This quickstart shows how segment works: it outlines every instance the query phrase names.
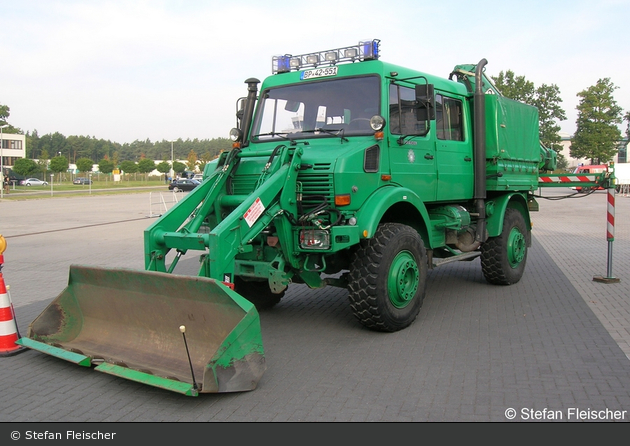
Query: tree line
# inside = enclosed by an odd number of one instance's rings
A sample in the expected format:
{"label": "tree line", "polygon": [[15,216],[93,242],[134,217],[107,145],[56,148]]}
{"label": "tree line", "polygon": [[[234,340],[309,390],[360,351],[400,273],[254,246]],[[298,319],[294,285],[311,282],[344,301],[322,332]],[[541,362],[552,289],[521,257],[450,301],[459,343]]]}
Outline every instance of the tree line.
{"label": "tree line", "polygon": [[[63,139],[57,133],[39,138],[35,147],[27,150],[27,157],[16,160],[13,169],[18,175],[31,176],[40,173],[45,174],[49,171],[55,173],[67,172],[71,159],[79,172],[91,172],[95,163],[100,173],[110,174],[117,168],[126,174],[139,173],[149,173],[156,169],[165,175],[173,168],[174,173],[182,174],[186,171],[202,171],[207,163],[215,158],[223,151],[231,148],[231,141],[226,138],[218,138],[210,140],[179,140],[173,142],[173,162],[171,167],[171,141],[153,142],[147,141],[121,145],[107,141],[90,138],[73,136]],[[121,153],[133,146],[135,151],[141,146],[141,152],[126,159],[121,159]],[[26,134],[26,146],[33,142],[33,136]],[[193,147],[203,151],[200,157]],[[168,152],[163,151],[164,144],[168,144]],[[155,159],[164,160],[156,165]],[[81,142],[72,147],[72,143],[77,141]],[[184,158],[185,162],[176,161]],[[54,140],[59,143],[55,147]],[[66,147],[66,153],[61,149]],[[174,150],[177,145],[179,151]],[[183,154],[184,149],[189,152]]]}
{"label": "tree line", "polygon": [[[171,171],[171,155],[173,159],[173,172],[181,174],[186,171],[203,170],[205,164],[214,159],[222,152],[231,148],[232,142],[227,138],[199,139],[179,139],[173,142],[164,140],[153,142],[149,139],[122,144],[89,136],[66,136],[58,132],[41,135],[36,131],[25,133],[25,143],[26,149],[25,158],[16,160],[13,171],[21,176],[31,176],[40,173],[44,175],[49,171],[55,173],[67,172],[70,164],[74,164],[79,172],[91,172],[94,164],[98,164],[100,173],[112,173],[116,168],[126,173],[148,173],[156,169],[163,174]],[[4,125],[11,111],[8,106],[0,105],[0,125]],[[24,134],[23,130],[9,125],[3,132]],[[164,160],[156,165],[154,160]],[[185,162],[174,161],[183,158]]]}
{"label": "tree line", "polygon": [[46,151],[49,155],[56,156],[60,155],[66,157],[70,163],[75,164],[79,158],[90,158],[95,164],[103,159],[110,159],[117,165],[124,160],[137,162],[144,158],[156,160],[171,160],[171,147],[174,159],[187,159],[192,151],[202,159],[212,160],[223,150],[231,149],[231,141],[227,138],[201,139],[185,139],[180,138],[172,143],[165,140],[153,142],[149,139],[135,141],[123,144],[93,137],[72,135],[67,137],[58,132],[41,136],[35,131],[26,133],[26,158],[37,159],[42,158]]}

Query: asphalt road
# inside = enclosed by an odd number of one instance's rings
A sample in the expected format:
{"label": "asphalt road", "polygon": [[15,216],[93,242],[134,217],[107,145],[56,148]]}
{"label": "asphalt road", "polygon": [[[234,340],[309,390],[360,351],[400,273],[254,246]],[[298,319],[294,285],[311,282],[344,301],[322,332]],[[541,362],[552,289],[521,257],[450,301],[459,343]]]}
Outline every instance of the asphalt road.
{"label": "asphalt road", "polygon": [[[628,421],[630,408],[630,235],[628,229],[630,197],[617,196],[613,268],[615,283],[599,283],[592,279],[607,272],[606,195],[603,191],[572,199],[554,200],[570,189],[545,189],[539,212],[533,214],[533,240],[525,275],[519,283],[505,288],[485,283],[478,260],[448,264],[430,271],[427,297],[418,319],[410,328],[391,334],[374,333],[361,327],[352,317],[345,290],[330,287],[316,290],[293,284],[280,304],[260,314],[268,368],[255,391],[229,394],[205,394],[192,398],[96,372],[32,350],[0,360],[0,423],[26,422],[115,423],[126,422],[474,422],[539,421],[538,416],[550,421]],[[14,304],[19,329],[24,335],[29,324],[66,285],[70,264],[144,269],[143,232],[163,207],[172,206],[172,194],[142,193],[112,196],[91,196],[0,202],[0,233],[8,240],[3,274]],[[181,261],[182,272],[195,272],[196,257]],[[580,419],[580,410],[595,412],[596,420]]]}

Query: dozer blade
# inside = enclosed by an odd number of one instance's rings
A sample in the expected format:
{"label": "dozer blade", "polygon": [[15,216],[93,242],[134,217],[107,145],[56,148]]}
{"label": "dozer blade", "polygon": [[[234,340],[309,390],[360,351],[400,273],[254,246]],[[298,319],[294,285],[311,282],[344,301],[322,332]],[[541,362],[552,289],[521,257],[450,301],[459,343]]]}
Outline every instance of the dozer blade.
{"label": "dozer blade", "polygon": [[221,283],[209,278],[125,269],[110,269],[71,265],[68,286],[29,326],[27,336],[17,341],[20,345],[85,366],[95,366],[96,370],[139,382],[192,396],[202,393],[235,392],[254,389],[266,368],[258,313],[251,303]]}

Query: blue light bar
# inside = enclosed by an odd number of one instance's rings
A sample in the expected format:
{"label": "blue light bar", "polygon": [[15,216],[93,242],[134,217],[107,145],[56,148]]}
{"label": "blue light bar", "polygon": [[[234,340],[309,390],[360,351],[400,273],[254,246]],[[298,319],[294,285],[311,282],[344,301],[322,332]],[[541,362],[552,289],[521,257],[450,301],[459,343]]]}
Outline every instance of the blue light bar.
{"label": "blue light bar", "polygon": [[284,55],[282,56],[274,56],[272,60],[272,73],[278,73],[289,72],[291,69],[291,55]]}
{"label": "blue light bar", "polygon": [[370,41],[363,41],[359,44],[361,48],[362,52],[363,60],[367,60],[378,59],[379,55],[379,41],[375,40]]}
{"label": "blue light bar", "polygon": [[380,40],[374,39],[375,40],[362,41],[357,45],[335,49],[293,56],[289,54],[272,57],[272,73],[275,74],[289,72],[293,69],[298,70],[308,68],[315,68],[319,66],[327,66],[334,65],[340,62],[352,62],[370,60],[377,60],[380,56]]}

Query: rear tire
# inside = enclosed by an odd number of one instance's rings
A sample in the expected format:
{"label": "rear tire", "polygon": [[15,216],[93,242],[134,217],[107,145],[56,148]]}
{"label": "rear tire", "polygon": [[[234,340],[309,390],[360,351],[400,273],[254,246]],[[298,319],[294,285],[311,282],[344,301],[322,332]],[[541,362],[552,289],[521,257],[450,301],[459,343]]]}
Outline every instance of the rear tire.
{"label": "rear tire", "polygon": [[235,291],[248,300],[253,303],[257,310],[261,310],[270,309],[280,302],[285,293],[285,290],[278,294],[273,293],[269,287],[268,281],[255,280],[247,281],[238,276],[234,276],[234,281]]}
{"label": "rear tire", "polygon": [[499,236],[490,238],[481,248],[481,257],[482,271],[486,280],[490,283],[500,285],[510,285],[518,282],[523,276],[526,263],[529,236],[523,215],[516,209],[508,208],[505,214],[502,232]]}
{"label": "rear tire", "polygon": [[363,242],[355,254],[351,265],[348,289],[352,312],[361,324],[375,331],[394,332],[408,327],[417,317],[421,308],[426,291],[427,272],[428,266],[425,246],[417,231],[408,226],[394,223],[387,223],[379,226],[374,237]]}

